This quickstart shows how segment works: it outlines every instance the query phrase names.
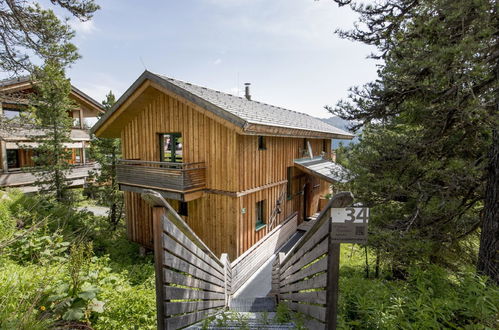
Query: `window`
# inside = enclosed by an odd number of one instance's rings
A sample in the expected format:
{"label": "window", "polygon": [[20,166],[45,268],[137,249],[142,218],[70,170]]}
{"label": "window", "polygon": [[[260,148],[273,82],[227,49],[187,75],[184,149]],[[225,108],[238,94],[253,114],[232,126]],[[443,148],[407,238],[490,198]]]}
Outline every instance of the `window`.
{"label": "window", "polygon": [[258,136],[258,149],[261,150],[266,150],[265,137],[263,136]]}
{"label": "window", "polygon": [[12,119],[18,117],[20,117],[20,115],[22,111],[19,109],[3,109],[3,112],[4,116],[8,119]]}
{"label": "window", "polygon": [[178,214],[184,216],[188,216],[188,203],[186,202],[179,202],[179,207]]}
{"label": "window", "polygon": [[19,150],[17,149],[7,149],[7,164],[8,168],[18,168],[20,167],[19,160]]}
{"label": "window", "polygon": [[323,139],[323,143],[322,150],[324,153],[327,153],[327,140],[325,139]]}
{"label": "window", "polygon": [[291,200],[292,198],[292,181],[293,167],[287,167],[287,200]]}
{"label": "window", "polygon": [[181,133],[169,133],[165,134],[160,134],[160,161],[167,162],[176,162],[181,163],[183,160],[183,142],[182,138]]}
{"label": "window", "polygon": [[263,200],[256,203],[256,221],[255,230],[257,230],[261,229],[266,226],[265,222],[264,211],[264,202]]}

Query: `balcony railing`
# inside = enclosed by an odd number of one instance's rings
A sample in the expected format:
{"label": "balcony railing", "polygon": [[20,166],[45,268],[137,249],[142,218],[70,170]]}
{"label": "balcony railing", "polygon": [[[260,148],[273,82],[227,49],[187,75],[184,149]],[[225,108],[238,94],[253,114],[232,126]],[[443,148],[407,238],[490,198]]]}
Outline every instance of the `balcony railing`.
{"label": "balcony railing", "polygon": [[204,189],[206,182],[206,177],[205,172],[206,168],[204,162],[192,163],[178,163],[151,161],[132,160],[119,160],[117,167],[117,174],[118,184],[127,185],[138,187],[171,191],[183,193]]}

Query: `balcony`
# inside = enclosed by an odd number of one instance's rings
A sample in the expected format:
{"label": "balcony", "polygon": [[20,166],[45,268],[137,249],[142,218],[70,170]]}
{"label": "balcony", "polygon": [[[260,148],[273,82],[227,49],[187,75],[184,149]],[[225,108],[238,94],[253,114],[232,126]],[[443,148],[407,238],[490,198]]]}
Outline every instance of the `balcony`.
{"label": "balcony", "polygon": [[159,191],[164,197],[184,201],[191,200],[200,196],[206,185],[206,168],[204,162],[192,163],[176,163],[152,161],[132,160],[119,160],[117,167],[117,179],[122,191],[123,190],[135,192],[140,192],[144,189],[151,189]]}

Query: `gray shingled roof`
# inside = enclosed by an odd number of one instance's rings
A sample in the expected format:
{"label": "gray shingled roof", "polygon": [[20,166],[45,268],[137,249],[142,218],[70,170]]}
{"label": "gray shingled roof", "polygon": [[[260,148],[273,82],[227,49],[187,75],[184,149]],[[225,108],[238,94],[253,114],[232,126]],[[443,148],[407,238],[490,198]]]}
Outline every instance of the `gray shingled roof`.
{"label": "gray shingled roof", "polygon": [[248,123],[296,129],[337,134],[349,136],[351,134],[324,122],[319,119],[306,114],[267,104],[252,100],[248,100],[244,97],[240,97],[185,82],[161,75],[155,74],[157,76],[182,89],[242,119]]}
{"label": "gray shingled roof", "polygon": [[294,164],[299,168],[317,176],[329,182],[333,183],[337,182],[344,183],[348,182],[350,179],[350,175],[349,171],[340,165],[329,160],[325,159],[321,157],[317,157],[313,158],[309,158],[295,159]]}
{"label": "gray shingled roof", "polygon": [[[19,83],[22,83],[30,81],[30,76],[26,75],[22,76],[21,76],[10,78],[8,78],[0,80],[0,88]],[[79,89],[72,85],[71,84],[71,88],[74,93],[78,94],[89,102],[95,106],[101,110],[99,111],[103,111],[103,105]]]}
{"label": "gray shingled roof", "polygon": [[[145,71],[128,89],[118,100],[114,106],[101,117],[91,130],[93,132],[98,131],[117,109],[121,107],[130,96],[147,80],[149,80],[207,110],[239,127],[244,131],[251,125],[260,126],[277,127],[307,132],[315,132],[335,138],[349,139],[355,136],[338,128],[332,126],[324,122],[319,119],[306,114],[278,107],[252,100],[199,86],[147,71]],[[293,132],[288,135],[296,135]]]}

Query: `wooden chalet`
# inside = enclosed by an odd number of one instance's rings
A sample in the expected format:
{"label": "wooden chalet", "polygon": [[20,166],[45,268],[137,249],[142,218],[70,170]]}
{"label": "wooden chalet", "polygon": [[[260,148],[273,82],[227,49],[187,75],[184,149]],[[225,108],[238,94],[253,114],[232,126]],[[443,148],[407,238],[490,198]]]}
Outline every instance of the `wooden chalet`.
{"label": "wooden chalet", "polygon": [[[33,92],[32,84],[28,76],[19,77],[0,81],[0,114],[2,121],[0,128],[0,187],[17,187],[26,192],[36,191],[37,187],[32,186],[36,179],[34,175],[25,170],[33,165],[33,149],[37,145],[33,140],[33,136],[40,136],[44,134],[43,130],[33,127],[22,122],[19,115],[28,108],[29,94]],[[89,161],[85,151],[89,146],[90,140],[89,127],[96,121],[98,116],[104,112],[102,105],[80,90],[72,85],[70,97],[77,106],[67,115],[74,119],[70,137],[72,142],[66,144],[67,149],[71,151],[70,163],[75,166],[70,176],[74,185],[83,185],[83,179],[88,176],[88,171],[93,168],[93,163]]]}
{"label": "wooden chalet", "polygon": [[274,228],[291,217],[298,217],[298,224],[319,211],[319,199],[330,192],[330,185],[340,179],[334,173],[334,169],[342,170],[331,161],[331,139],[352,139],[352,135],[305,114],[251,100],[248,85],[245,97],[238,97],[145,71],[91,130],[99,137],[121,138],[123,158],[118,166],[118,181],[125,194],[127,226],[130,239],[147,247],[153,247],[152,208],[140,196],[146,188],[159,192],[177,211],[194,231],[217,255],[227,252],[232,260],[244,253]]}

